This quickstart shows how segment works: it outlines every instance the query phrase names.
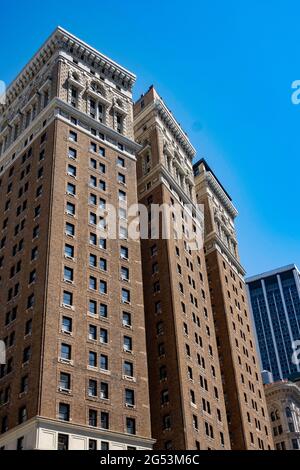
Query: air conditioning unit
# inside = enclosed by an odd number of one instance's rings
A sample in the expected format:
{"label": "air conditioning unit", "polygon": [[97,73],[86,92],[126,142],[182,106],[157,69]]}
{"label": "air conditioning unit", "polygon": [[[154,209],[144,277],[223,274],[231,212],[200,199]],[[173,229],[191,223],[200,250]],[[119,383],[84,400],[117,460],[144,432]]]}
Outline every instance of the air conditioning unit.
{"label": "air conditioning unit", "polygon": [[72,360],[71,359],[67,359],[60,357],[60,362],[67,364],[72,364]]}
{"label": "air conditioning unit", "polygon": [[123,351],[129,354],[133,354],[132,350],[126,348],[126,347],[122,349],[124,350]]}
{"label": "air conditioning unit", "polygon": [[136,407],[134,406],[136,405],[127,403],[124,405],[128,408],[134,409]]}
{"label": "air conditioning unit", "polygon": [[71,335],[73,333],[71,331],[62,329],[61,332],[68,335]]}
{"label": "air conditioning unit", "polygon": [[67,389],[63,387],[59,387],[59,391],[65,393],[71,393],[71,390],[69,389]]}
{"label": "air conditioning unit", "polygon": [[129,282],[129,280],[125,275],[121,275],[121,280],[127,282]]}
{"label": "air conditioning unit", "polygon": [[123,322],[123,327],[130,329],[132,329],[132,326],[128,324],[124,323]]}
{"label": "air conditioning unit", "polygon": [[137,382],[136,381],[135,377],[130,376],[126,375],[123,375],[123,379],[133,382]]}
{"label": "air conditioning unit", "polygon": [[75,238],[75,236],[74,235],[67,232],[65,232],[65,235],[71,238]]}
{"label": "air conditioning unit", "polygon": [[68,309],[72,309],[72,306],[68,304],[62,303],[62,305],[63,307]]}

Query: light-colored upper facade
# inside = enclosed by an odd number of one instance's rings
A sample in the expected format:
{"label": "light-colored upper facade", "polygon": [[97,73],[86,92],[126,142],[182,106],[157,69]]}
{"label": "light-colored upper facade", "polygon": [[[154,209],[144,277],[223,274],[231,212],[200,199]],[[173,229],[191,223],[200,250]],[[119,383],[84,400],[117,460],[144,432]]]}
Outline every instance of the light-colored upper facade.
{"label": "light-colored upper facade", "polygon": [[293,357],[297,347],[297,343],[300,339],[300,275],[299,271],[295,265],[291,264],[262,274],[250,277],[246,279],[253,320],[255,326],[257,343],[260,355],[261,369],[271,372],[275,381],[288,378],[291,373],[300,372],[300,364],[295,363]]}
{"label": "light-colored upper facade", "polygon": [[21,150],[24,143],[22,137],[25,131],[29,136],[28,141],[33,138],[38,130],[34,125],[38,118],[42,123],[50,112],[54,113],[57,108],[62,116],[73,108],[72,112],[75,117],[79,117],[81,112],[92,119],[87,119],[83,127],[87,126],[87,122],[97,122],[97,132],[105,131],[107,141],[116,146],[123,145],[125,150],[132,154],[137,147],[133,145],[132,110],[132,87],[135,81],[135,76],[130,72],[60,27],[58,27],[48,39],[7,89],[5,105],[0,105],[0,174],[11,164],[13,155]]}
{"label": "light-colored upper facade", "polygon": [[106,221],[98,215],[98,210],[111,203],[119,212],[119,228],[125,217],[123,206],[137,204],[136,171],[136,152],[141,148],[133,140],[131,89],[135,76],[63,29],[58,27],[8,89],[6,105],[1,109],[0,204],[0,269],[1,273],[0,334],[7,344],[7,363],[0,370],[0,447],[7,449],[28,448],[51,449],[151,449],[153,444],[151,437],[140,248],[140,240],[130,240],[121,229],[116,239],[105,239]]}
{"label": "light-colored upper facade", "polygon": [[300,392],[299,381],[295,382],[287,381],[278,381],[271,384],[265,385],[265,392],[270,419],[272,428],[273,438],[276,450],[300,450]]}

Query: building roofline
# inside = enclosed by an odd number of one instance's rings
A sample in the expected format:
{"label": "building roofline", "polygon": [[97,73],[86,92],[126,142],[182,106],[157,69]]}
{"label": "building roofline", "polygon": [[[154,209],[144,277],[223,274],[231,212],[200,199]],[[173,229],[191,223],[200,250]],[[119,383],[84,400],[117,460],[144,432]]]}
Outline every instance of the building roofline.
{"label": "building roofline", "polygon": [[245,281],[248,284],[255,281],[279,274],[286,271],[295,270],[299,271],[296,265],[294,264],[290,264],[288,265],[259,274],[246,278]]}
{"label": "building roofline", "polygon": [[213,175],[217,182],[220,186],[224,192],[231,202],[232,202],[232,198],[231,197],[222,184],[214,172],[208,164],[205,158],[201,158],[194,164],[193,165],[193,169],[197,168],[201,163],[203,163],[207,171],[208,171]]}
{"label": "building roofline", "polygon": [[31,71],[34,67],[36,62],[42,61],[44,56],[50,48],[54,46],[54,41],[60,38],[72,41],[84,50],[93,55],[109,67],[110,69],[113,68],[126,78],[132,84],[136,81],[136,76],[131,72],[86,43],[60,26],[57,26],[36,52],[21,70],[12,82],[7,87],[7,95],[14,90],[13,88],[17,87],[27,75],[31,73]]}
{"label": "building roofline", "polygon": [[170,128],[174,135],[178,140],[180,144],[191,160],[196,156],[196,150],[190,141],[188,136],[177,120],[172,112],[168,107],[153,85],[151,85],[146,92],[141,95],[135,102],[135,105],[141,101],[148,93],[153,92],[153,101],[140,111],[139,111],[134,120],[140,119],[140,117],[148,112],[154,108],[159,113],[161,118],[165,123]]}

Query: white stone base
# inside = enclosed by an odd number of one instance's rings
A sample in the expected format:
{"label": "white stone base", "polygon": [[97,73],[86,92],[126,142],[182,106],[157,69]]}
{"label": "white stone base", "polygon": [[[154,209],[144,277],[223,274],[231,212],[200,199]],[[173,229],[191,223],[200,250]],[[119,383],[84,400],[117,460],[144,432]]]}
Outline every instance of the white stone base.
{"label": "white stone base", "polygon": [[108,431],[87,426],[83,426],[67,422],[63,422],[39,417],[35,417],[29,421],[20,425],[0,436],[0,448],[4,448],[4,450],[17,450],[17,440],[23,437],[23,450],[57,450],[58,446],[58,434],[63,434],[68,435],[69,445],[69,450],[89,450],[89,439],[93,439],[97,441],[97,449],[101,451],[101,442],[109,442],[109,450],[127,450],[128,447],[134,447],[138,450],[151,450],[155,441],[151,439],[147,439],[142,437]]}

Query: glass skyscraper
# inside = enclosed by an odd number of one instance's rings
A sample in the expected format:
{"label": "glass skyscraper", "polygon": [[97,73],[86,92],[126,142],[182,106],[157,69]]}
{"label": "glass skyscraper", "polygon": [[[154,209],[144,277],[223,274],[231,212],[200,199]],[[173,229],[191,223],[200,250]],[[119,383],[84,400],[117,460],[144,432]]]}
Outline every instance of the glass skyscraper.
{"label": "glass skyscraper", "polygon": [[291,373],[300,372],[300,366],[293,363],[294,342],[300,339],[300,273],[296,266],[292,264],[263,274],[251,277],[246,280],[248,288],[248,292],[256,334],[256,338],[260,355],[261,365],[262,370],[268,370],[273,374],[274,381],[287,378]]}

